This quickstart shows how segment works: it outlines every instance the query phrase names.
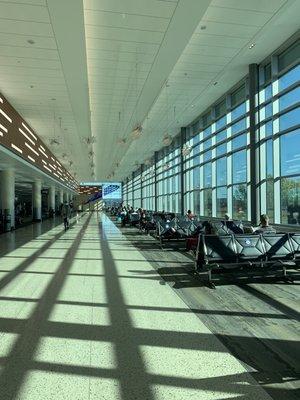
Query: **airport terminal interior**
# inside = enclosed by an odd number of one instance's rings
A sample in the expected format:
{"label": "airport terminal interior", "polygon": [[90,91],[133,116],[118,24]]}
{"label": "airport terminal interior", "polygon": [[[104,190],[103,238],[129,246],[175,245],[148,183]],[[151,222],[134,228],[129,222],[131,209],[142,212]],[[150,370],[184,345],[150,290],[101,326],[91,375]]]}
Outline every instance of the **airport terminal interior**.
{"label": "airport terminal interior", "polygon": [[300,0],[0,0],[0,400],[300,400]]}

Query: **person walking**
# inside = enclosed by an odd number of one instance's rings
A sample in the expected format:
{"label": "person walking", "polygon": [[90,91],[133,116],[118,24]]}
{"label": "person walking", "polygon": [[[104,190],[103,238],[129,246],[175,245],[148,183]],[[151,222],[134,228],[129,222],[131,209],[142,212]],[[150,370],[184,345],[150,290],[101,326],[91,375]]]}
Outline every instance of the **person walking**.
{"label": "person walking", "polygon": [[63,218],[65,232],[68,228],[69,230],[69,219],[71,214],[71,210],[69,204],[66,202],[65,202],[62,207],[61,214]]}

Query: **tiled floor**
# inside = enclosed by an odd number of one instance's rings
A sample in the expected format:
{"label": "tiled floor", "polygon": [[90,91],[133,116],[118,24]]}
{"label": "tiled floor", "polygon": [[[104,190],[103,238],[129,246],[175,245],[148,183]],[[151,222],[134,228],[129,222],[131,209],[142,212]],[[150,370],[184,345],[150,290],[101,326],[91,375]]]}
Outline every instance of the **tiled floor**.
{"label": "tiled floor", "polygon": [[84,215],[66,234],[59,225],[39,235],[29,227],[16,231],[14,239],[9,240],[9,234],[1,237],[0,264],[0,399],[41,400],[121,399],[125,400],[242,399],[265,400],[270,399],[269,395],[259,386],[239,360],[234,357],[207,327],[174,292],[170,286],[164,284],[147,259],[119,230],[105,215]]}

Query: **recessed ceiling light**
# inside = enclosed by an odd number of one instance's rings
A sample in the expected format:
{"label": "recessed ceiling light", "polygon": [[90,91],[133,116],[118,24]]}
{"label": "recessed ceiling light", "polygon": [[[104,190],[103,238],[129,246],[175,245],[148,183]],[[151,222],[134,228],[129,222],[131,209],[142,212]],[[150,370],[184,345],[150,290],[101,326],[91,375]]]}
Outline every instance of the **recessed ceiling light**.
{"label": "recessed ceiling light", "polygon": [[205,24],[204,26],[203,24],[201,27],[200,25],[200,30],[205,30],[206,28]]}
{"label": "recessed ceiling light", "polygon": [[32,45],[35,44],[35,41],[31,39],[30,39],[26,41],[28,42],[28,43]]}
{"label": "recessed ceiling light", "polygon": [[195,105],[193,104],[191,105],[192,109]]}
{"label": "recessed ceiling light", "polygon": [[249,46],[249,49],[252,49],[256,44],[255,43],[251,43]]}

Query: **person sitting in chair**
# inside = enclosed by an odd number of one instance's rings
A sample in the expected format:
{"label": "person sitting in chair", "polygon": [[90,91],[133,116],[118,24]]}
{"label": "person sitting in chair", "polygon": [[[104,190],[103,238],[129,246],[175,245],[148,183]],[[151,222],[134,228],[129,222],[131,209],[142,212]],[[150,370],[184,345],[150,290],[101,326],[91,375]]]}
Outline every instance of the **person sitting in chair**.
{"label": "person sitting in chair", "polygon": [[195,216],[190,209],[189,211],[188,209],[186,216],[189,220],[194,220]]}
{"label": "person sitting in chair", "polygon": [[243,234],[244,232],[242,228],[236,225],[236,223],[232,220],[230,215],[227,212],[224,216],[224,221],[222,221],[222,224],[226,226],[229,230],[236,234]]}
{"label": "person sitting in chair", "polygon": [[263,213],[260,217],[260,223],[258,227],[256,229],[255,227],[254,233],[263,233],[261,234],[268,233],[276,233],[276,229],[269,225],[269,219],[268,215],[264,214]]}

